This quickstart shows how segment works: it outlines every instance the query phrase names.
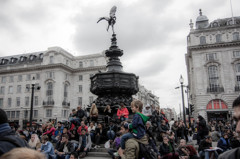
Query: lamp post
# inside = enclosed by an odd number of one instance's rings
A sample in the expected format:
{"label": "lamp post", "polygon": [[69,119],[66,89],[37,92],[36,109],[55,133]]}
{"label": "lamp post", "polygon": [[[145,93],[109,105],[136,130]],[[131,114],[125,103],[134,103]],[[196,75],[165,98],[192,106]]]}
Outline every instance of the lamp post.
{"label": "lamp post", "polygon": [[183,85],[184,80],[181,74],[179,81],[181,85],[182,99],[183,113],[184,124],[186,125],[186,121],[185,110],[184,98]]}
{"label": "lamp post", "polygon": [[30,127],[32,127],[32,123],[33,111],[33,107],[34,95],[35,81],[35,77],[33,77],[32,82],[31,91],[32,89],[31,98],[31,103],[30,116]]}

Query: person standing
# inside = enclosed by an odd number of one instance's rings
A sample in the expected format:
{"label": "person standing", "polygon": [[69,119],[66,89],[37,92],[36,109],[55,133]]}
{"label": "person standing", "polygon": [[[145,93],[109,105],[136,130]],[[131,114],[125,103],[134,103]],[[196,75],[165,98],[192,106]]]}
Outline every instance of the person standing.
{"label": "person standing", "polygon": [[197,143],[200,144],[200,142],[203,138],[204,140],[204,137],[208,135],[209,131],[208,133],[208,129],[206,123],[206,121],[200,114],[198,117],[197,133]]}
{"label": "person standing", "polygon": [[28,145],[26,141],[17,136],[14,130],[12,130],[8,123],[8,120],[6,112],[2,109],[0,107],[0,144],[0,156],[9,151],[17,147],[28,147]]}

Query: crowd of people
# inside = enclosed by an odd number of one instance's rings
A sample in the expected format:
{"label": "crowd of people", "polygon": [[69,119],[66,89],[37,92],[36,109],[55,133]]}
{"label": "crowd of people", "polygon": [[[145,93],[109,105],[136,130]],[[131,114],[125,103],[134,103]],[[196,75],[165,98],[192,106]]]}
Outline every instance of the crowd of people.
{"label": "crowd of people", "polygon": [[[52,120],[36,128],[31,128],[27,127],[22,130],[18,130],[18,128],[9,126],[7,116],[4,110],[0,109],[0,159],[7,158],[13,158],[11,151],[14,151],[14,154],[30,152],[35,158],[60,159],[69,159],[83,158],[89,154],[87,153],[93,149],[107,148],[109,154],[112,158],[133,159],[143,158],[148,159],[154,158],[161,159],[197,159],[202,158],[206,159],[213,158],[228,158],[225,154],[236,156],[240,156],[240,139],[238,133],[240,133],[240,125],[238,121],[240,118],[240,97],[234,101],[233,106],[235,113],[235,121],[210,121],[207,123],[203,116],[199,115],[196,120],[192,120],[186,124],[181,120],[167,119],[163,110],[156,106],[152,105],[148,105],[144,106],[142,102],[138,100],[134,100],[131,104],[131,110],[127,109],[122,102],[116,112],[112,109],[111,105],[107,105],[103,112],[104,116],[100,116],[97,106],[93,103],[89,111],[83,110],[80,105],[70,113],[68,122],[63,122],[59,121],[54,124]],[[217,142],[217,147],[212,147],[212,142]],[[195,145],[193,140],[197,140]]]}

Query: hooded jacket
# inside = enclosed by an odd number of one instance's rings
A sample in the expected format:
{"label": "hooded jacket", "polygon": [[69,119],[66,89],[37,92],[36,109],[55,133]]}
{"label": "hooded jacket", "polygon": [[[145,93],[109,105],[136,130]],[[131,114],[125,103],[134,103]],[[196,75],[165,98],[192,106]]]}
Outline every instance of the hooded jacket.
{"label": "hooded jacket", "polygon": [[0,124],[0,156],[9,151],[17,147],[29,147],[26,141],[22,139],[18,136],[16,134],[10,127],[8,123],[3,123],[5,124]]}
{"label": "hooded jacket", "polygon": [[146,132],[145,125],[149,118],[149,117],[146,116],[141,113],[137,112],[133,117],[132,123],[131,123],[128,125],[129,129],[133,129],[133,134],[135,138],[140,139],[146,134]]}

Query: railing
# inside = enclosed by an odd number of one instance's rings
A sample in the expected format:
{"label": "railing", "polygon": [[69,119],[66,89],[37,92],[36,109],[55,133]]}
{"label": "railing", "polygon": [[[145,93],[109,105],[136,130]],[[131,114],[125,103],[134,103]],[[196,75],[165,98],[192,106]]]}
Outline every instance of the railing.
{"label": "railing", "polygon": [[236,85],[235,87],[235,91],[240,91],[240,85]]}
{"label": "railing", "polygon": [[69,106],[70,108],[70,102],[64,101],[62,102],[62,106]]}
{"label": "railing", "polygon": [[53,106],[54,104],[54,100],[49,100],[51,101],[43,101],[43,106]]}
{"label": "railing", "polygon": [[224,88],[222,87],[208,87],[207,89],[207,93],[219,93],[224,92]]}

